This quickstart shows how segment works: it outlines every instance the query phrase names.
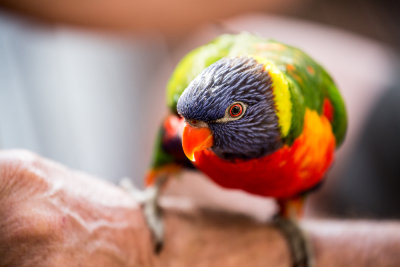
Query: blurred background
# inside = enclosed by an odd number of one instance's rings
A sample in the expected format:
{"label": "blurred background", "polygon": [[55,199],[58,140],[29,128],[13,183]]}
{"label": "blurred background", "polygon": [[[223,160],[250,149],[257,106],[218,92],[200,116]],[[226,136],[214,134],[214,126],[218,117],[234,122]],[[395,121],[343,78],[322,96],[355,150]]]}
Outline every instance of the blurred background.
{"label": "blurred background", "polygon": [[[337,155],[337,159],[322,190],[313,196],[307,213],[311,216],[336,216],[372,218],[400,218],[400,195],[397,191],[400,186],[400,88],[398,51],[400,46],[399,8],[395,1],[361,0],[310,0],[184,1],[180,0],[139,2],[118,0],[112,1],[100,1],[0,0],[0,149],[21,148],[31,150],[73,168],[82,170],[115,182],[124,176],[131,177],[140,185],[151,158],[152,144],[160,121],[166,113],[164,98],[165,86],[174,67],[181,57],[189,51],[223,33],[247,31],[294,45],[304,50],[322,64],[335,79],[346,101],[349,115],[349,127],[347,139]],[[185,192],[202,200],[204,194],[193,188],[204,188],[210,194],[220,195],[220,189],[198,176],[182,186],[190,188]],[[229,192],[214,201],[223,207],[231,199],[243,197],[243,193]],[[253,198],[254,206],[267,205],[264,200]],[[244,210],[249,208],[248,203],[236,208]]]}

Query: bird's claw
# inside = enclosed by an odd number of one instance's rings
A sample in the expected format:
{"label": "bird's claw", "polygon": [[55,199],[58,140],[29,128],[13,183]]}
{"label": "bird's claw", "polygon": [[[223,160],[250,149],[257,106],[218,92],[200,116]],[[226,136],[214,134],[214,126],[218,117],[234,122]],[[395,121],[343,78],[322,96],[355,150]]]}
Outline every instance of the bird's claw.
{"label": "bird's claw", "polygon": [[164,182],[165,178],[159,178],[154,185],[150,186],[143,190],[138,189],[132,182],[130,178],[124,178],[119,182],[120,186],[130,194],[138,203],[142,205],[143,210],[146,221],[149,227],[153,237],[154,245],[154,250],[157,254],[161,252],[163,246],[164,234],[164,225],[162,215],[162,210],[158,204],[158,200],[160,193],[161,187]]}
{"label": "bird's claw", "polygon": [[293,267],[311,267],[314,265],[312,259],[312,254],[310,249],[308,240],[304,232],[295,221],[279,216],[275,216],[273,220],[273,224],[277,227],[284,236],[287,241],[292,257]]}

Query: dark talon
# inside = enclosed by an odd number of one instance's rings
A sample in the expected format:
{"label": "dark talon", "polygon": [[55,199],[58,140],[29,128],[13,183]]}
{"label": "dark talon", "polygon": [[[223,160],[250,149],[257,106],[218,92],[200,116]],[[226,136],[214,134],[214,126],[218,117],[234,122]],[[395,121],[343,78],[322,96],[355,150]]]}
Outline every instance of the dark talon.
{"label": "dark talon", "polygon": [[309,267],[313,266],[308,241],[304,233],[296,222],[292,220],[280,217],[281,216],[275,216],[273,220],[273,224],[277,227],[284,236],[287,241],[290,251],[292,257],[293,267]]}
{"label": "dark talon", "polygon": [[162,241],[158,241],[160,242],[155,242],[154,253],[157,255],[159,255],[161,252],[163,248],[163,244],[164,245]]}
{"label": "dark talon", "polygon": [[148,187],[143,191],[141,191],[134,186],[129,179],[122,179],[121,186],[131,194],[142,206],[144,217],[151,233],[154,247],[155,254],[161,253],[164,243],[163,241],[164,237],[164,226],[162,213],[162,209],[158,204],[158,200],[162,187],[165,183],[167,179],[167,176],[162,176],[157,179],[155,185]]}

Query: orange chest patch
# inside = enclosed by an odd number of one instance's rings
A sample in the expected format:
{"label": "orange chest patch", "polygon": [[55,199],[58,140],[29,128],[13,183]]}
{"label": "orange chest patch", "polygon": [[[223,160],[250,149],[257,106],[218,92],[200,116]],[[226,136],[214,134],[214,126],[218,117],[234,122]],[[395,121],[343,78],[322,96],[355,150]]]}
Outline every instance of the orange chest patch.
{"label": "orange chest patch", "polygon": [[273,153],[258,159],[229,161],[224,160],[215,155],[211,150],[206,150],[200,151],[195,153],[196,162],[194,162],[195,166],[207,175],[218,184],[226,188],[239,189],[258,195],[279,198],[286,198],[291,197],[316,185],[324,176],[333,160],[335,145],[335,140],[330,122],[324,115],[319,115],[316,111],[306,110],[303,132],[294,142],[290,147],[286,145]]}

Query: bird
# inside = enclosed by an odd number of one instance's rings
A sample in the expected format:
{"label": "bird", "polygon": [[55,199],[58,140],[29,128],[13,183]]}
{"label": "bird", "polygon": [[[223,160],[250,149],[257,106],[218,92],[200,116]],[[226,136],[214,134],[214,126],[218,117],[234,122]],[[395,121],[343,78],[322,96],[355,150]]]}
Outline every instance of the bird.
{"label": "bird", "polygon": [[[344,142],[347,126],[347,117],[345,103],[333,79],[324,68],[302,50],[286,44],[249,33],[244,32],[237,34],[224,34],[188,53],[178,64],[167,85],[167,96],[168,114],[163,121],[156,139],[153,160],[145,180],[149,187],[156,187],[158,192],[166,180],[185,169],[197,170],[220,186],[227,189],[238,189],[254,195],[276,199],[279,209],[277,216],[280,227],[289,241],[296,266],[307,266],[307,243],[303,233],[295,222],[302,214],[305,198],[322,183],[334,160],[336,149]],[[151,215],[157,213],[156,201],[152,201]],[[162,241],[162,230],[157,238]]]}

